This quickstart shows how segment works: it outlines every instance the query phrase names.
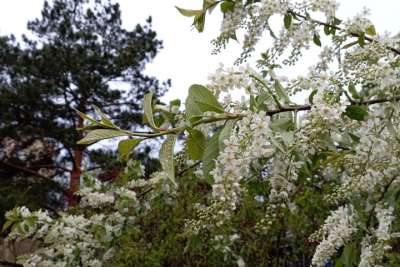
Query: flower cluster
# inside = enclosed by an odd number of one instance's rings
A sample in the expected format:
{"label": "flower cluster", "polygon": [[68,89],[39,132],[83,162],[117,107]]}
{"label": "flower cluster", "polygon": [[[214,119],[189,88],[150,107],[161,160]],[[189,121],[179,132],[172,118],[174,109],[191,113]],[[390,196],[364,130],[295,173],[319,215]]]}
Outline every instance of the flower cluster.
{"label": "flower cluster", "polygon": [[231,37],[235,37],[235,33],[237,28],[239,27],[244,15],[245,15],[245,10],[241,1],[240,1],[235,4],[235,5],[232,11],[231,12],[227,12],[224,16],[221,27],[221,31],[222,35],[226,35],[227,38]]}
{"label": "flower cluster", "polygon": [[[395,218],[393,215],[393,207],[385,208],[379,206],[375,208],[376,213],[376,217],[378,221],[378,226],[375,230],[372,237],[370,234],[363,238],[362,244],[360,260],[359,267],[369,267],[376,266],[380,264],[386,251],[390,250],[392,248],[386,243],[391,237],[391,233],[390,229],[392,223]],[[371,242],[375,238],[375,243]]]}
{"label": "flower cluster", "polygon": [[[173,195],[169,179],[164,172],[155,173],[149,180],[139,179],[134,179],[119,186],[104,185],[94,178],[86,177],[85,184],[77,194],[81,197],[79,208],[82,213],[74,214],[65,213],[55,214],[50,214],[41,210],[32,212],[25,207],[16,208],[6,214],[7,227],[14,225],[8,239],[24,239],[28,238],[40,241],[40,248],[34,254],[21,257],[20,262],[27,266],[103,266],[113,258],[116,240],[120,237],[124,228],[134,224],[137,211],[146,212],[151,206],[151,201],[164,193],[169,197]],[[143,169],[130,162],[124,175],[141,174]],[[137,192],[146,192],[146,201],[139,202]]]}
{"label": "flower cluster", "polygon": [[317,12],[320,11],[324,13],[328,19],[333,19],[335,16],[335,14],[339,6],[339,3],[335,0],[309,0],[308,3],[309,7],[313,12]]}
{"label": "flower cluster", "polygon": [[364,32],[372,25],[373,25],[369,19],[367,17],[369,14],[369,10],[365,9],[364,8],[363,12],[357,15],[353,18],[352,19],[347,21],[346,23],[346,27],[349,33],[359,33]]}
{"label": "flower cluster", "polygon": [[326,219],[324,224],[322,230],[324,236],[323,239],[317,247],[314,255],[312,260],[312,264],[320,267],[324,266],[328,261],[337,251],[341,247],[346,244],[357,230],[356,223],[356,215],[352,206],[342,206],[335,211]]}
{"label": "flower cluster", "polygon": [[269,127],[269,120],[265,113],[261,112],[257,114],[250,113],[240,121],[228,139],[224,140],[225,149],[219,155],[216,160],[215,168],[211,173],[214,179],[213,190],[212,195],[215,201],[224,202],[233,210],[235,210],[236,205],[239,200],[239,195],[242,190],[240,184],[242,179],[248,175],[251,163],[258,158],[271,156],[273,150],[268,140],[270,130]]}
{"label": "flower cluster", "polygon": [[246,93],[255,92],[255,84],[250,76],[256,74],[256,71],[249,66],[242,66],[237,69],[233,68],[227,68],[222,64],[220,64],[219,68],[213,73],[208,76],[209,83],[207,87],[217,95],[223,92],[228,93],[236,89],[243,90],[243,89],[248,92]]}

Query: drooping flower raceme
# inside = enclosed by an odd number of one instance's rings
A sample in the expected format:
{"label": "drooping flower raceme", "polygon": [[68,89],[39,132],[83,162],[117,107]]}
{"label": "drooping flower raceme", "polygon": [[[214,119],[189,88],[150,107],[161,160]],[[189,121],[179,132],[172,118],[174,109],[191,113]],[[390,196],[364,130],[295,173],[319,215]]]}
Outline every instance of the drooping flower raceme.
{"label": "drooping flower raceme", "polygon": [[314,255],[312,261],[313,265],[320,267],[324,266],[338,250],[348,242],[356,231],[357,230],[356,223],[356,215],[352,206],[344,206],[335,211],[326,219],[322,229],[323,235],[323,239],[317,247]]}
{"label": "drooping flower raceme", "polygon": [[215,168],[211,173],[214,180],[212,196],[215,201],[224,202],[233,210],[234,210],[239,199],[240,193],[242,190],[240,184],[242,179],[248,175],[251,163],[258,158],[265,157],[269,157],[273,151],[271,144],[267,141],[269,136],[269,119],[263,111],[258,114],[250,113],[238,123],[238,125],[234,128],[230,137],[223,141],[225,146],[224,150],[220,153],[216,160]]}

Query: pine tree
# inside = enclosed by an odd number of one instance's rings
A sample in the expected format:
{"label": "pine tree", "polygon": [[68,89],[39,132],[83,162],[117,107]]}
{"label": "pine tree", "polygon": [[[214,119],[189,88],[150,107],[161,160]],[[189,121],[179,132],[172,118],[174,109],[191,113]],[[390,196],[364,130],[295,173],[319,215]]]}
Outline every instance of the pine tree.
{"label": "pine tree", "polygon": [[[124,128],[135,129],[142,120],[141,101],[144,95],[150,90],[160,97],[170,85],[170,81],[160,82],[155,78],[143,74],[144,66],[153,59],[162,47],[162,42],[156,38],[156,34],[151,28],[151,17],[142,25],[138,25],[132,30],[127,30],[122,27],[120,5],[110,0],[55,0],[44,2],[41,17],[28,23],[29,37],[24,35],[20,44],[11,36],[0,37],[0,141],[11,137],[16,143],[38,140],[53,144],[52,164],[46,164],[46,169],[51,171],[51,176],[69,178],[67,194],[71,195],[79,189],[83,161],[87,162],[93,168],[97,168],[95,162],[111,162],[110,152],[102,150],[90,150],[85,146],[76,144],[83,134],[75,129],[84,126],[75,109],[88,114],[94,113],[93,106],[98,106],[117,124]],[[15,172],[12,176],[19,174],[38,177],[40,168],[30,166],[17,150],[13,157],[7,157],[4,153],[0,153],[0,170],[11,170]],[[0,148],[5,149],[4,143]]]}

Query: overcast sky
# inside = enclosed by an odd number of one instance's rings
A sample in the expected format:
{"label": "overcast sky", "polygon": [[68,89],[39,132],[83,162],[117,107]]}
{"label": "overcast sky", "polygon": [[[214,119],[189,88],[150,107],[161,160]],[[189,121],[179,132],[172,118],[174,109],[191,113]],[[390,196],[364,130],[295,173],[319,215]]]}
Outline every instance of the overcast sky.
{"label": "overcast sky", "polygon": [[[148,16],[153,16],[153,28],[164,43],[164,49],[158,54],[153,62],[147,66],[146,72],[162,80],[172,78],[172,87],[165,97],[165,101],[176,98],[184,99],[189,86],[194,83],[206,83],[208,74],[216,69],[219,62],[230,66],[240,53],[240,44],[231,44],[226,51],[217,56],[211,55],[212,47],[210,41],[218,34],[221,17],[217,12],[207,18],[206,29],[201,35],[191,28],[191,19],[181,16],[173,6],[196,9],[201,6],[201,0],[118,0],[121,6],[123,23],[126,28],[131,29],[138,23],[143,23]],[[388,31],[393,33],[400,30],[400,21],[398,13],[400,9],[400,0],[341,0],[338,15],[341,19],[354,16],[365,6],[371,10],[371,18],[378,32]],[[26,22],[39,16],[44,0],[0,0],[0,35],[12,33],[17,36],[26,31]]]}

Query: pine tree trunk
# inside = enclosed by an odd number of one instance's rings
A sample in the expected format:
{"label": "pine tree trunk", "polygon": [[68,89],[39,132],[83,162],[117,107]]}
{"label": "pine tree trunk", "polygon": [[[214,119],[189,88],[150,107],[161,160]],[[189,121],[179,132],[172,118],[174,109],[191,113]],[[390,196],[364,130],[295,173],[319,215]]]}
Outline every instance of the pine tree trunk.
{"label": "pine tree trunk", "polygon": [[75,161],[74,167],[71,173],[70,182],[70,192],[73,194],[79,190],[80,179],[81,173],[82,151],[82,149],[78,148],[74,150],[74,163]]}
{"label": "pine tree trunk", "polygon": [[[83,149],[81,146],[77,146],[74,150],[74,160],[73,169],[71,173],[70,180],[70,189],[69,187],[70,197],[69,195],[70,201],[69,199],[70,204],[74,204],[71,202],[76,202],[76,197],[75,199],[74,195],[79,189],[80,184],[81,168],[83,156]],[[83,120],[82,118],[78,116],[77,125],[78,129],[83,127]],[[79,131],[77,135],[78,136],[78,140],[82,138],[82,135]]]}

